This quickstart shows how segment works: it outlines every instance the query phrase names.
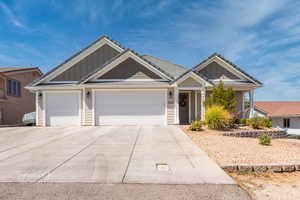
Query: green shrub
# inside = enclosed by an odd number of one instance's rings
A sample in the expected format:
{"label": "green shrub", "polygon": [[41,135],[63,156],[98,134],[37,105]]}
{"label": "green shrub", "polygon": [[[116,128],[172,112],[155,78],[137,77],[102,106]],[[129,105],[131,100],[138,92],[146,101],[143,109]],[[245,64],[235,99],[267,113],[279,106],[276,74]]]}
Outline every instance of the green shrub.
{"label": "green shrub", "polygon": [[193,121],[190,127],[189,126],[189,130],[194,131],[201,131],[202,129],[202,127],[204,123],[201,121]]}
{"label": "green shrub", "polygon": [[270,145],[271,143],[271,137],[270,137],[266,134],[262,134],[261,136],[260,134],[259,140],[259,144],[264,145]]}
{"label": "green shrub", "polygon": [[262,120],[260,117],[256,117],[249,119],[249,122],[248,122],[250,126],[254,129],[260,129],[261,128],[261,124]]}
{"label": "green shrub", "polygon": [[246,121],[249,119],[245,118],[241,118],[240,120],[240,124],[245,125],[247,125],[248,122]]}
{"label": "green shrub", "polygon": [[230,118],[230,113],[221,106],[215,105],[210,107],[209,107],[205,115],[205,121],[208,126],[208,128],[215,129],[223,129],[228,127],[229,126]]}
{"label": "green shrub", "polygon": [[261,122],[261,126],[263,127],[267,127],[268,128],[272,127],[272,120],[269,118],[263,118]]}

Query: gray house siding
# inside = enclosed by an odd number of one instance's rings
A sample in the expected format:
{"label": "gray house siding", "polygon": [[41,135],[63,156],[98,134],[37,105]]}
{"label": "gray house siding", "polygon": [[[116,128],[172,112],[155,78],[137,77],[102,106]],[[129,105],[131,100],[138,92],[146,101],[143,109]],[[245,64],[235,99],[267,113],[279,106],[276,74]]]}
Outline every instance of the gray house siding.
{"label": "gray house siding", "polygon": [[120,53],[108,45],[103,45],[103,46],[70,68],[64,72],[53,79],[51,80],[54,81],[77,81],[105,63],[105,62],[109,60],[118,54]]}
{"label": "gray house siding", "polygon": [[177,86],[181,87],[202,87],[202,85],[198,82],[192,78],[190,77],[188,78],[182,82]]}
{"label": "gray house siding", "polygon": [[39,126],[43,126],[44,121],[43,118],[43,113],[44,109],[43,100],[44,97],[38,97],[37,107],[36,110],[38,119],[37,117],[36,121],[36,125]]}
{"label": "gray house siding", "polygon": [[137,62],[131,58],[128,58],[117,66],[112,69],[103,75],[99,78],[97,79],[161,79],[161,77],[149,70],[144,66]]}
{"label": "gray house siding", "polygon": [[86,89],[88,90],[85,90],[86,95],[89,92],[89,96],[88,98],[85,94],[85,96],[82,97],[85,98],[85,101],[81,101],[86,103],[83,105],[85,110],[84,120],[82,124],[85,126],[92,126],[94,121],[93,116],[93,109],[92,104],[93,106],[92,98],[93,100],[92,95],[93,97],[92,90],[90,89]]}
{"label": "gray house siding", "polygon": [[[175,124],[175,98],[173,94],[173,97],[171,98],[168,97],[167,112],[167,123],[170,124]],[[168,91],[168,95],[170,91],[174,94],[174,90],[175,89],[169,89]]]}
{"label": "gray house siding", "polygon": [[200,70],[198,72],[202,74],[208,78],[209,79],[218,79],[222,76],[224,75],[225,76],[228,78],[233,79],[240,79],[239,77],[227,70],[223,67],[218,64],[219,63],[213,62],[212,62]]}

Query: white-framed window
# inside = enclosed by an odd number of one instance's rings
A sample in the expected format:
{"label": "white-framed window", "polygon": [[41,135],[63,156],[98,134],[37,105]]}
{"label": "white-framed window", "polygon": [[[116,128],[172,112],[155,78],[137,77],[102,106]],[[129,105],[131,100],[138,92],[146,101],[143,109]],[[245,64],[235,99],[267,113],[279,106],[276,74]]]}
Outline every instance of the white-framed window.
{"label": "white-framed window", "polygon": [[20,82],[16,80],[8,79],[7,82],[7,95],[12,96],[20,97],[21,95],[21,84]]}
{"label": "white-framed window", "polygon": [[286,128],[290,128],[290,119],[288,118],[284,118],[283,121],[283,127]]}

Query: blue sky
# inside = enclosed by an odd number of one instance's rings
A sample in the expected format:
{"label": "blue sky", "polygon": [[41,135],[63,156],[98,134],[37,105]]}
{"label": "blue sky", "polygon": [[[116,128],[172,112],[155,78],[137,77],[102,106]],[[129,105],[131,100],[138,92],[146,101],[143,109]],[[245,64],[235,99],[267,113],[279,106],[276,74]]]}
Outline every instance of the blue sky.
{"label": "blue sky", "polygon": [[256,91],[256,100],[295,100],[300,101],[300,1],[284,0],[252,0],[246,1],[234,0],[218,1],[202,0],[197,1],[163,0],[159,1],[151,0],[49,0],[40,1],[36,0],[0,0],[0,66],[39,66],[43,72],[46,72],[103,34],[108,35],[122,44],[126,47],[131,48],[142,54],[151,54],[188,67],[194,66],[213,53],[218,52],[264,83],[265,87]]}

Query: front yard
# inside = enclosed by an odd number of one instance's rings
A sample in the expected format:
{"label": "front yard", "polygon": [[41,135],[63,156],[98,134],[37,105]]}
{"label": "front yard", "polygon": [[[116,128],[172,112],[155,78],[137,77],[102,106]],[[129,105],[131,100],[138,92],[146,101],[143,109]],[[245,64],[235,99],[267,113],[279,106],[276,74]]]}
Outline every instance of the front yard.
{"label": "front yard", "polygon": [[225,131],[210,130],[206,128],[202,131],[189,131],[187,126],[183,126],[181,127],[188,136],[202,149],[207,152],[209,156],[217,162],[220,166],[224,165],[233,164],[262,164],[279,163],[283,163],[300,162],[300,140],[290,139],[272,139],[272,142],[270,146],[264,146],[259,144],[257,138],[237,137],[224,136],[221,134]]}

